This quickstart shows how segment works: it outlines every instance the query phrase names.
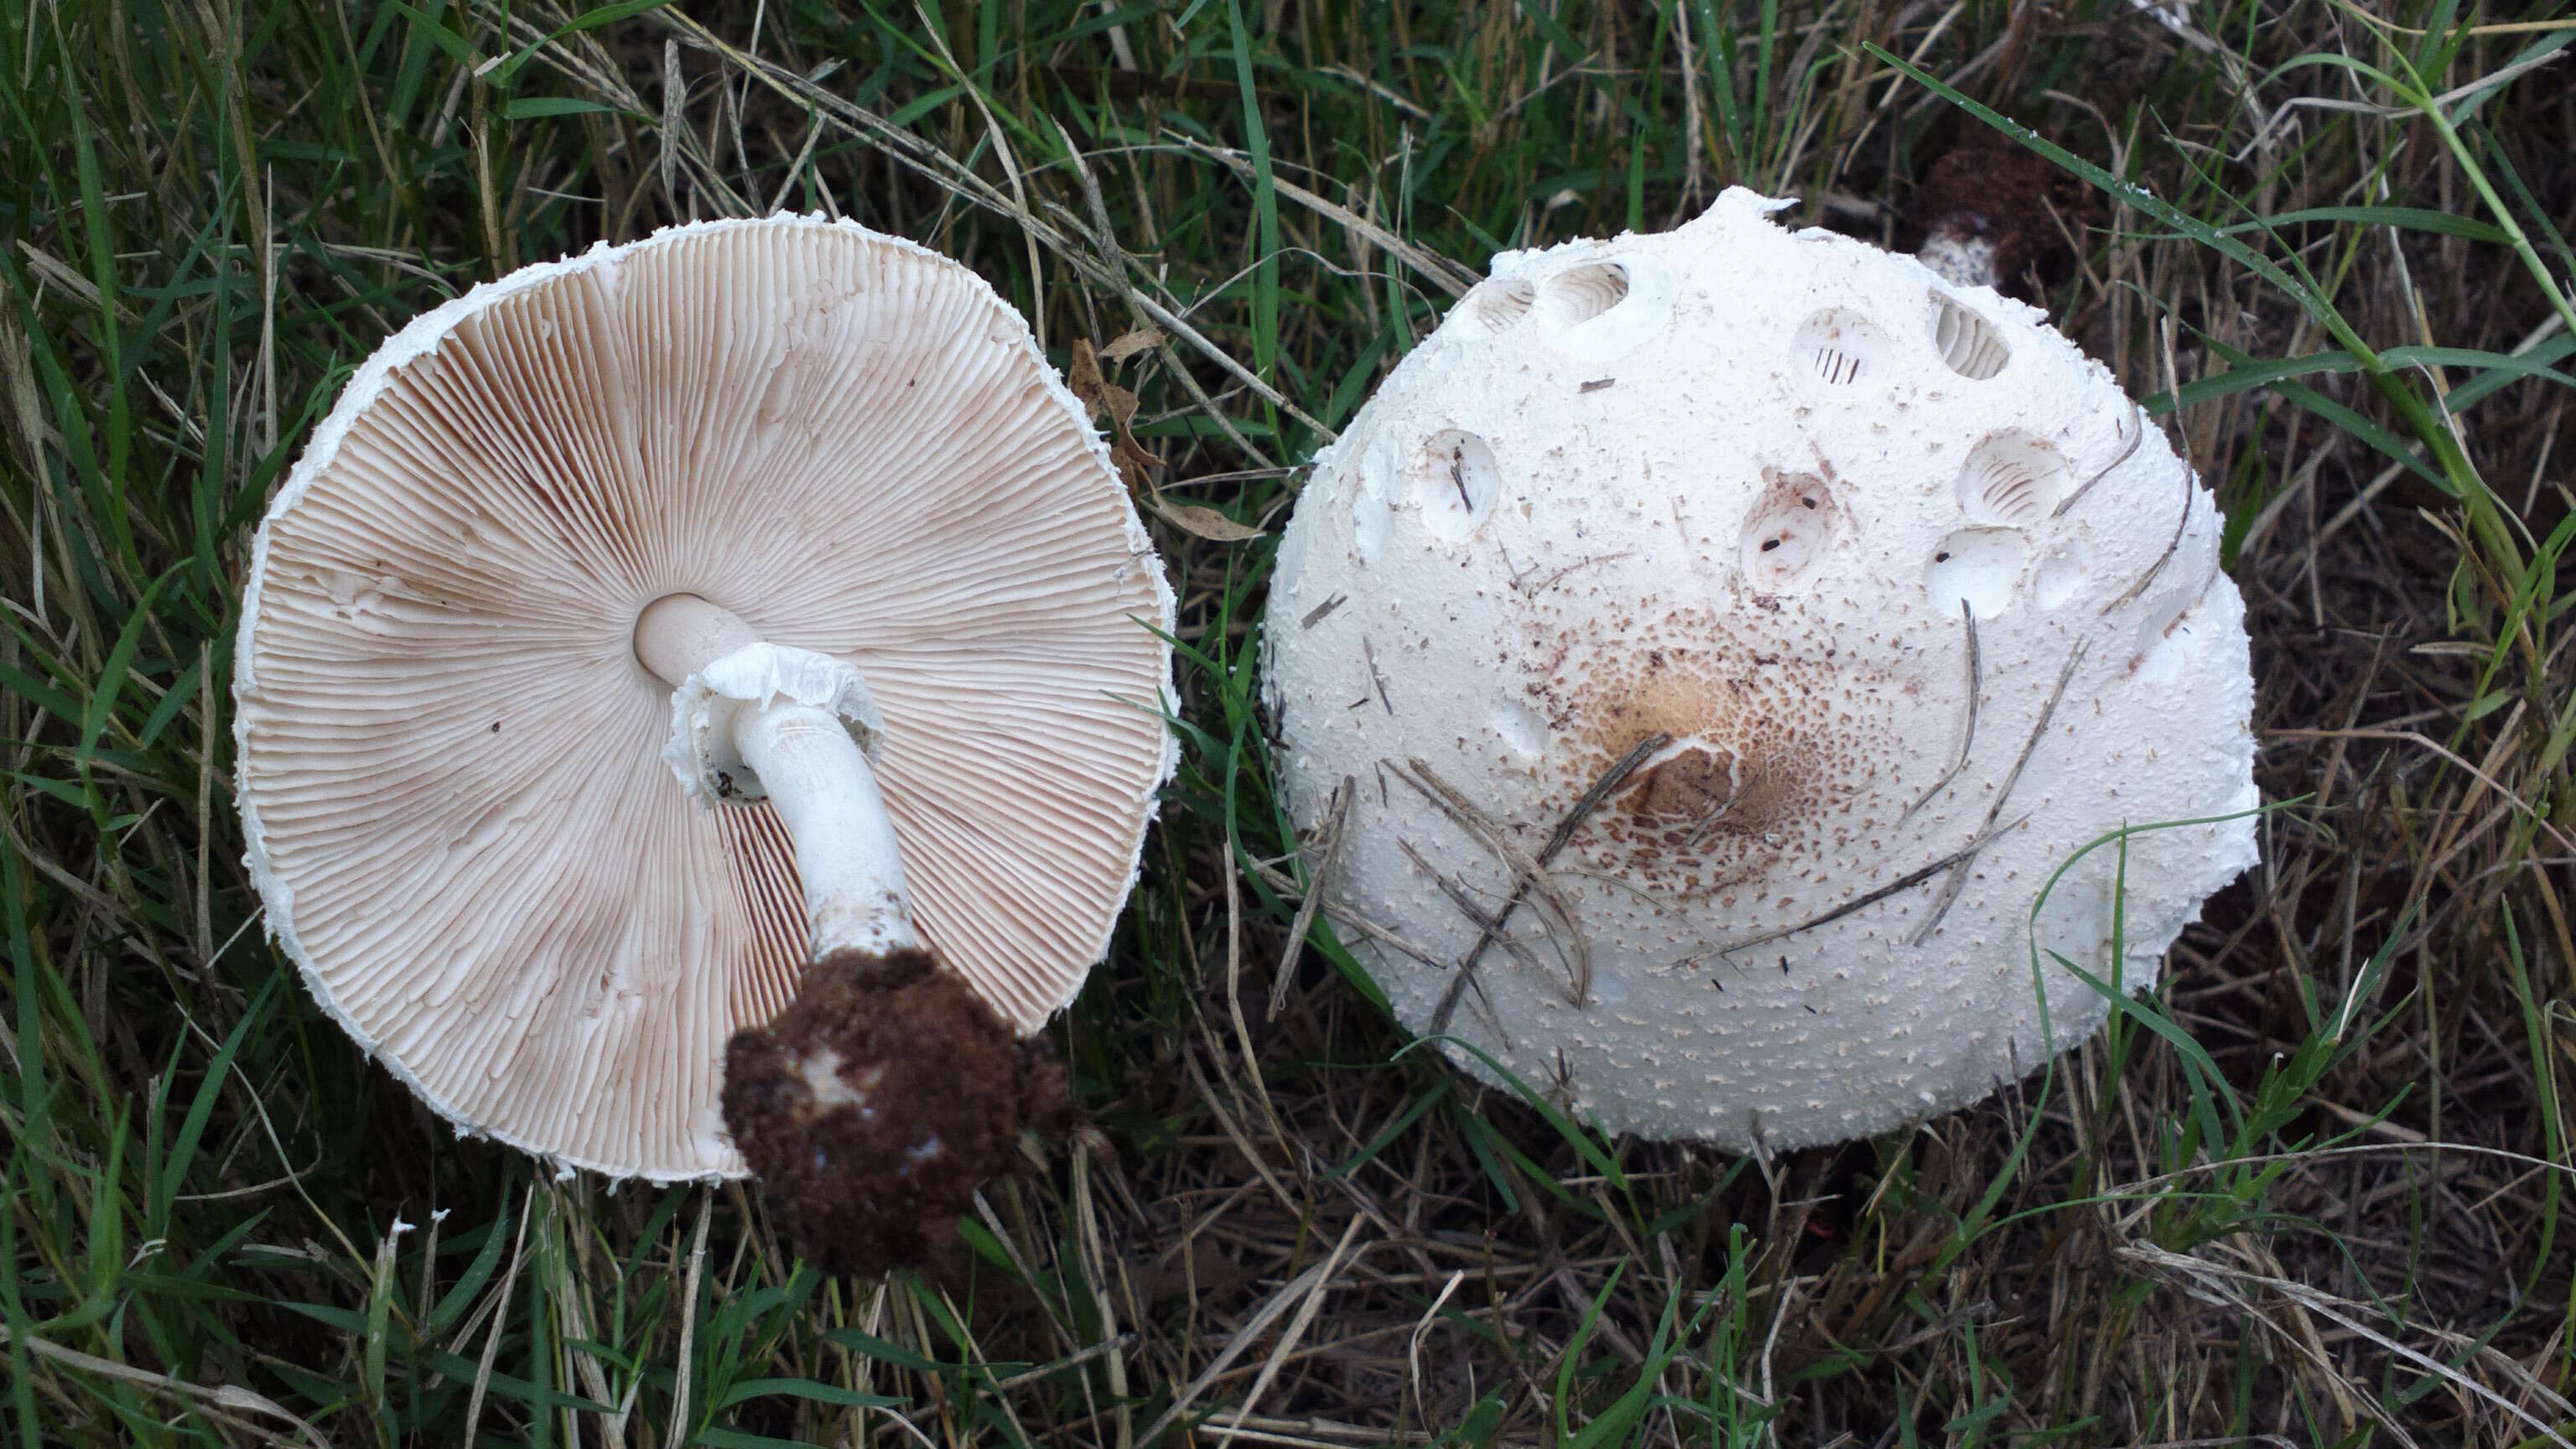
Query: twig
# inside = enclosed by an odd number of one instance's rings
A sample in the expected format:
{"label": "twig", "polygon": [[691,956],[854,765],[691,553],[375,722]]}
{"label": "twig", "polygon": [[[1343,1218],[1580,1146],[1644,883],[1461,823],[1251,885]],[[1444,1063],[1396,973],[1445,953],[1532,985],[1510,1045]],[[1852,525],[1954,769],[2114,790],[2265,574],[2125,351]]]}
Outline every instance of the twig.
{"label": "twig", "polygon": [[[160,1374],[58,1345],[30,1334],[16,1339],[34,1356],[65,1364],[71,1368],[224,1409],[265,1415],[289,1422],[311,1443],[328,1444],[328,1440],[312,1425],[267,1397],[232,1384],[201,1385],[173,1376]],[[273,1442],[281,1442],[272,1432],[239,1420],[233,1421]],[[0,1324],[0,1343],[11,1342],[11,1329]]]}
{"label": "twig", "polygon": [[1938,874],[1968,860],[1984,844],[1981,837],[1959,851],[1935,861],[1819,916],[1722,946],[1710,953],[1723,958],[1826,925],[1920,884]]}
{"label": "twig", "polygon": [[1138,1334],[1130,1330],[1082,1348],[1069,1355],[992,1382],[992,1389],[999,1391],[1008,1391],[1038,1381],[1108,1354],[1124,1350],[1137,1342]]}
{"label": "twig", "polygon": [[[1585,818],[1648,757],[1670,743],[1670,735],[1658,732],[1638,741],[1580,796],[1536,854],[1535,861],[1541,867],[1548,865],[1570,840]],[[1494,939],[1492,931],[1481,931],[1478,939],[1461,960],[1454,976],[1435,1009],[1425,1035],[1437,1035],[1445,1031],[1455,1011],[1456,1004],[1482,956]],[[1528,882],[1519,880],[1494,919],[1496,930],[1506,924],[1519,903]]]}
{"label": "twig", "polygon": [[[2171,1280],[2182,1279],[2184,1290],[2241,1312],[2276,1332],[2281,1332],[2235,1284],[2250,1284],[2270,1289],[2299,1308],[2316,1315],[2402,1359],[2424,1375],[2434,1377],[2505,1412],[2536,1433],[2536,1439],[2567,1447],[2573,1442],[2546,1421],[2453,1366],[2378,1331],[2356,1313],[2355,1306],[2299,1281],[2212,1262],[2197,1255],[2173,1252],[2148,1242],[2129,1242],[2115,1248],[2116,1255]],[[2554,1415],[2566,1415],[2572,1405],[2522,1370],[2515,1387],[2537,1399]],[[2400,1427],[2367,1400],[2355,1394],[2353,1406],[2395,1432]],[[2513,1361],[2488,1349],[2480,1357]],[[2444,1333],[2454,1343],[2470,1342]]]}
{"label": "twig", "polygon": [[[2178,552],[2187,531],[2199,490],[2196,477],[2188,455],[2188,437],[2183,437],[2182,506],[2173,537],[2152,565],[2123,593],[2102,609],[2097,617],[2107,617],[2142,595]],[[2169,318],[2162,328],[2161,341],[2169,387],[2178,400],[2180,383],[2173,355],[2172,325]]]}
{"label": "twig", "polygon": [[1533,969],[1539,969],[1541,963],[1525,944],[1504,932],[1494,914],[1474,899],[1458,881],[1442,873],[1408,840],[1399,838],[1397,844],[1413,864],[1433,881],[1456,910],[1482,931],[1492,931],[1497,944]]}
{"label": "twig", "polygon": [[[873,113],[766,59],[740,51],[685,14],[668,8],[653,13],[658,21],[781,94],[882,145],[888,159],[915,171],[961,200],[1021,223],[1061,261],[1097,285],[1119,288],[1150,320],[1186,343],[1261,398],[1328,440],[1335,435],[1155,298],[1123,286],[1123,268],[1071,244],[1072,238],[1014,201],[959,162]],[[1139,266],[1133,257],[1125,257],[1124,267]]]}
{"label": "twig", "polygon": [[2142,409],[2132,400],[2132,418],[2133,426],[2128,444],[2120,454],[2073,492],[2053,510],[2050,516],[2052,520],[2065,515],[2098,484],[2134,456],[2143,441],[2146,424]]}
{"label": "twig", "polygon": [[1374,689],[1375,696],[1389,717],[1395,716],[1384,676],[1374,657],[1373,643],[1364,634],[1361,639],[1364,657]]}
{"label": "twig", "polygon": [[[1147,1445],[1156,1441],[1214,1381],[1266,1333],[1269,1326],[1294,1306],[1304,1307],[1309,1299],[1318,1299],[1338,1271],[1359,1228],[1367,1219],[1354,1217],[1330,1255],[1302,1273],[1263,1304],[1233,1334],[1225,1349],[1190,1383],[1177,1394],[1171,1403],[1136,1440]],[[1300,1328],[1312,1315],[1300,1313]]]}
{"label": "twig", "polygon": [[1966,857],[1953,866],[1931,915],[1915,934],[1910,943],[1919,947],[1929,939],[1961,892],[1973,860],[1995,833],[1993,828],[2027,764],[2047,730],[2073,676],[2090,646],[2081,642],[2071,650],[2052,691],[2019,755],[2003,780],[1978,834],[1966,849]]}
{"label": "twig", "polygon": [[[1469,267],[1404,239],[1343,206],[1274,173],[1270,183],[1280,195],[1357,234],[1455,299],[1463,296],[1482,278]],[[1250,159],[1232,151],[1210,146],[1194,137],[1166,131],[1187,150],[1214,159],[1249,181],[1255,174]]]}
{"label": "twig", "polygon": [[1589,947],[1576,911],[1544,864],[1521,848],[1507,829],[1480,810],[1466,795],[1440,777],[1425,761],[1417,757],[1408,762],[1413,774],[1397,768],[1396,777],[1421,793],[1501,861],[1514,886],[1499,914],[1490,919],[1468,910],[1469,921],[1480,928],[1480,946],[1500,940],[1506,914],[1533,890],[1539,908],[1552,922],[1567,959],[1570,1004],[1578,1008],[1588,1004],[1591,973]]}
{"label": "twig", "polygon": [[[508,1308],[524,1258],[526,1239],[536,1188],[532,1182],[524,1197],[522,1213],[511,1260],[499,1292],[498,1306],[483,1348],[464,1420],[464,1442],[471,1443],[488,1388],[500,1340],[507,1326]],[[683,1437],[679,1431],[687,1396],[685,1367],[678,1393],[680,1405],[675,1409],[671,1442],[680,1442]],[[684,1325],[681,1364],[687,1364],[687,1330]]]}
{"label": "twig", "polygon": [[[1423,965],[1437,969],[1447,964],[1428,950],[1372,921],[1354,909],[1340,902],[1326,899],[1319,910],[1326,917]],[[1250,866],[1266,883],[1285,894],[1297,894],[1302,888],[1302,884],[1272,866],[1254,860]]]}
{"label": "twig", "polygon": [[1979,637],[1972,606],[1963,598],[1960,602],[1966,637],[1966,656],[1968,676],[1965,726],[1956,761],[1911,805],[1901,814],[1897,822],[1900,827],[1954,781],[1969,763],[1978,716],[1981,687],[1981,667]]}
{"label": "twig", "polygon": [[1732,756],[1729,770],[1730,788],[1727,795],[1696,822],[1684,842],[1684,849],[1696,850],[1728,815],[1743,796],[1745,789],[1742,779],[1743,762],[1740,756]]}
{"label": "twig", "polygon": [[2506,805],[2555,839],[2563,849],[2576,854],[2576,841],[2489,773],[2422,733],[2412,730],[2361,728],[2326,729],[2280,728],[2263,731],[2269,739],[2373,739],[2415,744],[2456,766],[2499,795]]}
{"label": "twig", "polygon": [[1346,774],[1332,792],[1322,827],[1315,833],[1320,845],[1320,856],[1308,874],[1308,882],[1292,924],[1273,983],[1264,1019],[1275,1020],[1284,1003],[1318,910],[1322,907],[1327,879],[1340,853],[1348,810],[1356,792],[1354,779]]}

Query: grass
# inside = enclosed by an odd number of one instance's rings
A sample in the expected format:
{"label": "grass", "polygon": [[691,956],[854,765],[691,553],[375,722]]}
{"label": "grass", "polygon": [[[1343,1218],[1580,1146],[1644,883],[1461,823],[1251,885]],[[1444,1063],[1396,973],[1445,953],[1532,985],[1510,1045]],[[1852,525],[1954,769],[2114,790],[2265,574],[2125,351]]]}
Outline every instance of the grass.
{"label": "grass", "polygon": [[[0,1063],[3,1421],[33,1444],[1461,1443],[2542,1445],[2576,1441],[2568,1075],[2576,1060],[2569,544],[2576,140],[2568,5],[1805,0],[898,4],[0,0],[0,735],[7,1020]],[[229,650],[250,528],[347,372],[407,316],[521,263],[684,217],[826,207],[965,259],[1031,316],[1056,358],[1154,324],[1162,339],[1110,367],[1160,468],[1154,523],[1182,594],[1186,761],[1110,963],[1057,1032],[1100,1133],[988,1197],[967,1282],[828,1282],[790,1262],[744,1191],[612,1189],[453,1135],[347,1045],[260,935],[229,796]],[[2175,947],[2166,980],[2084,1049],[1983,1106],[1865,1144],[1756,1160],[1592,1136],[1545,1105],[1479,1091],[1392,1028],[1327,925],[1292,950],[1303,869],[1277,805],[1252,672],[1265,569],[1296,471],[1495,249],[1674,223],[1735,181],[1801,199],[1788,217],[1902,245],[1931,159],[1994,124],[2085,180],[2081,262],[2043,297],[2219,489],[2257,644],[2265,861]]]}

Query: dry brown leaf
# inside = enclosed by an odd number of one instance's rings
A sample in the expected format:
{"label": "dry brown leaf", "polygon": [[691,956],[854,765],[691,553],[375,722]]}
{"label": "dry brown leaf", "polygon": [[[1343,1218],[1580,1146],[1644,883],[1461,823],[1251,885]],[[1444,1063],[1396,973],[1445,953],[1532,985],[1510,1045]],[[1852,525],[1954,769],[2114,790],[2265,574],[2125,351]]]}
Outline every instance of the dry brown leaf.
{"label": "dry brown leaf", "polygon": [[1155,511],[1173,525],[1194,536],[1212,541],[1226,543],[1240,542],[1262,537],[1262,530],[1238,523],[1216,510],[1198,505],[1172,502],[1157,493],[1151,498]]}
{"label": "dry brown leaf", "polygon": [[1139,353],[1160,346],[1169,339],[1159,328],[1148,325],[1121,335],[1099,350],[1098,357],[1101,362],[1115,364]]}
{"label": "dry brown leaf", "polygon": [[1112,460],[1131,490],[1145,488],[1153,470],[1159,470],[1164,464],[1159,457],[1143,449],[1123,426],[1117,426],[1114,431],[1111,449]]}
{"label": "dry brown leaf", "polygon": [[1134,391],[1108,383],[1099,364],[1101,356],[1085,338],[1072,342],[1067,384],[1089,416],[1097,420],[1105,417],[1111,440],[1112,460],[1130,491],[1142,495],[1149,487],[1153,470],[1162,468],[1162,461],[1137,443],[1128,427],[1140,404]]}
{"label": "dry brown leaf", "polygon": [[1067,380],[1068,387],[1090,415],[1096,417],[1108,410],[1105,401],[1106,384],[1096,353],[1087,339],[1077,338],[1071,343],[1071,359]]}

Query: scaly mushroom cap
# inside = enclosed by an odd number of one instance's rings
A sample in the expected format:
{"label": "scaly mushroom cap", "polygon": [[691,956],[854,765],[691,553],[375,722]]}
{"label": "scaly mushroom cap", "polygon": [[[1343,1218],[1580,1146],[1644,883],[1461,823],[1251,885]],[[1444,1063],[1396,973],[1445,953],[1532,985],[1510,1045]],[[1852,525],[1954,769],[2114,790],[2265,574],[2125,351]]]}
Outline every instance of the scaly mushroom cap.
{"label": "scaly mushroom cap", "polygon": [[925,938],[1015,1029],[1027,1033],[1069,1000],[1108,942],[1171,751],[1163,725],[1172,598],[1104,449],[1015,314],[968,270],[909,243],[817,217],[693,225],[513,274],[417,319],[369,360],[319,430],[259,532],[237,651],[238,798],[269,925],[332,1016],[459,1126],[583,1167],[659,1180],[743,1173],[717,1109],[726,1038],[788,1004],[806,959],[806,918],[790,843],[767,804],[703,809],[664,763],[673,693],[636,660],[634,621],[654,598],[690,592],[734,611],[768,639],[855,663],[887,724],[877,763]]}
{"label": "scaly mushroom cap", "polygon": [[1523,892],[1446,1029],[1609,1129],[1748,1147],[1846,1140],[1977,1099],[2093,1031],[2109,1001],[2049,956],[2136,991],[2203,900],[2254,861],[2250,818],[2149,831],[2120,849],[2085,849],[2107,833],[2251,809],[2250,675],[2240,596],[2217,566],[2221,519],[2184,464],[2105,372],[2018,302],[1946,288],[1922,265],[1825,232],[1786,233],[1740,188],[1679,232],[1510,254],[1392,374],[1308,482],[1281,548],[1265,634],[1291,813],[1313,830],[1345,776],[1355,782],[1327,900],[1361,919],[1344,932],[1409,1027],[1430,1030],[1459,963],[1592,786],[1648,745]]}

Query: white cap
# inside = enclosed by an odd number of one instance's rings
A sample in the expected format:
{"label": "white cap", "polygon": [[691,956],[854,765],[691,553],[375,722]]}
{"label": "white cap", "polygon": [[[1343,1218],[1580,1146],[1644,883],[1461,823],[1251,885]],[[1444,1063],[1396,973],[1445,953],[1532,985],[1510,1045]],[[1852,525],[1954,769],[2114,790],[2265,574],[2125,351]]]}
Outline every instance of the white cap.
{"label": "white cap", "polygon": [[[1265,633],[1288,799],[1300,827],[1316,828],[1339,781],[1356,782],[1328,896],[1398,941],[1343,932],[1408,1026],[1429,1029],[1481,927],[1515,898],[1514,878],[1622,758],[1662,737],[1581,821],[1489,948],[1446,1029],[1609,1129],[1746,1147],[1846,1140],[1974,1100],[2092,1032],[2109,1003],[2047,954],[2138,991],[2202,901],[2253,862],[2251,686],[2240,596],[2217,566],[2221,523],[2210,498],[2112,378],[2026,307],[1840,236],[1775,227],[1772,203],[1738,188],[1681,231],[1513,253],[1397,368],[1307,483],[1281,548]],[[2109,950],[2118,849],[2083,850],[2108,831],[2236,814],[2128,839],[2121,962]]]}

